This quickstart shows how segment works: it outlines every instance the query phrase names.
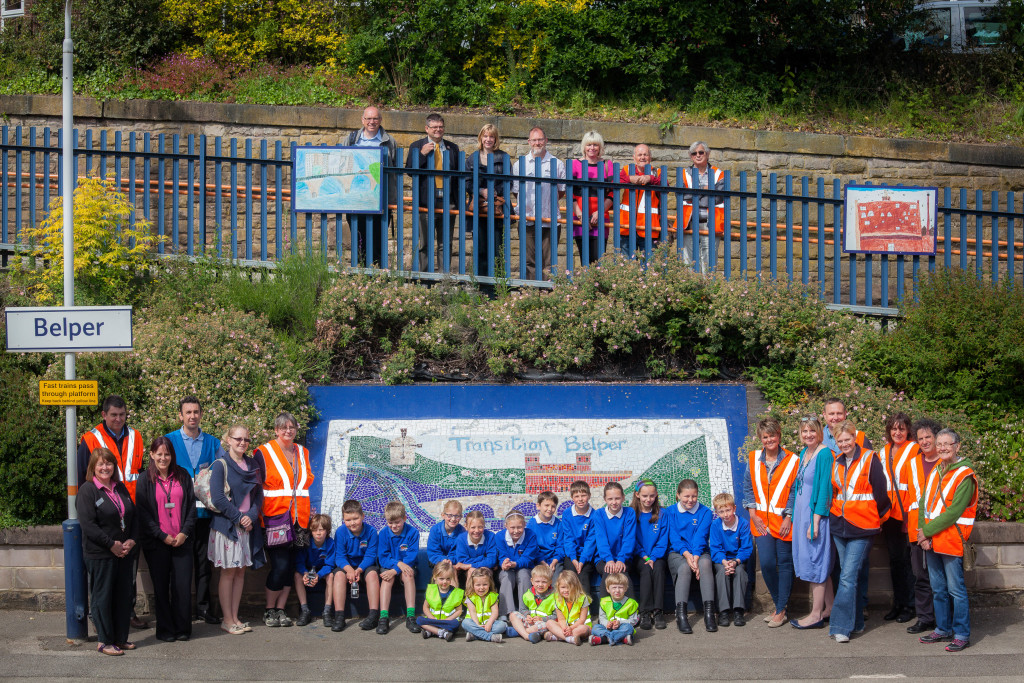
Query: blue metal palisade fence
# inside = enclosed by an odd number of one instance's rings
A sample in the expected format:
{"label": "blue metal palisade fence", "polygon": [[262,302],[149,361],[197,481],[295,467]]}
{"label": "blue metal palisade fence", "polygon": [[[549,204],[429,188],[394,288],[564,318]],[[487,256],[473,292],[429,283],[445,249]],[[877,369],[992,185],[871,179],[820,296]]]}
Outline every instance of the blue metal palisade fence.
{"label": "blue metal palisade fence", "polygon": [[[681,226],[683,198],[705,195],[724,203],[726,234],[702,231],[709,243],[709,262],[724,278],[781,278],[815,286],[824,300],[837,305],[888,308],[915,294],[921,272],[943,267],[972,268],[979,279],[994,282],[1024,278],[1024,210],[1013,192],[939,188],[936,256],[887,256],[844,253],[841,243],[843,188],[839,180],[726,172],[725,191],[687,189],[683,178],[688,169],[660,166],[662,183],[657,186],[664,224],[670,216]],[[164,240],[158,253],[210,257],[269,265],[290,253],[319,251],[344,269],[362,266],[351,246],[355,229],[341,214],[294,214],[291,204],[291,149],[277,140],[146,134],[74,131],[77,175],[107,178],[123,191]],[[540,264],[540,232],[550,230],[550,221],[515,214],[512,205],[474,221],[472,202],[481,187],[510,199],[515,182],[566,186],[564,206],[553,191],[545,215],[560,215],[550,261],[556,272],[572,271],[612,250],[649,253],[657,244],[649,231],[636,231],[637,186],[618,183],[620,164],[607,179],[601,164],[597,180],[567,179],[540,177],[540,160],[513,160],[511,173],[495,173],[493,165],[468,167],[465,153],[451,159],[446,151],[442,170],[407,168],[402,149],[395,167],[385,167],[380,186],[387,195],[390,177],[398,175],[399,197],[386,196],[392,218],[385,252],[376,255],[370,243],[364,260],[421,279],[451,278],[492,282],[498,277],[523,286],[549,286],[546,282],[525,279],[527,230],[536,230],[536,262]],[[59,130],[3,126],[0,132],[0,239],[7,254],[24,244],[24,229],[41,221],[62,188]],[[596,254],[584,238],[577,254],[566,219],[576,197],[582,198],[583,224],[589,223],[590,197],[610,194],[613,208],[596,241]],[[432,215],[443,224],[441,244],[434,244],[434,230],[426,230],[422,246],[417,216]],[[425,174],[443,178],[440,203],[432,192],[421,198],[418,179]],[[682,259],[685,245],[691,254],[699,253],[697,233],[689,229],[672,245]],[[482,230],[488,230],[486,270],[479,273],[473,251]],[[417,252],[423,245],[427,254],[441,253],[418,271]],[[626,222],[620,221],[619,203],[633,207]],[[526,163],[533,164],[534,177],[526,179]]]}

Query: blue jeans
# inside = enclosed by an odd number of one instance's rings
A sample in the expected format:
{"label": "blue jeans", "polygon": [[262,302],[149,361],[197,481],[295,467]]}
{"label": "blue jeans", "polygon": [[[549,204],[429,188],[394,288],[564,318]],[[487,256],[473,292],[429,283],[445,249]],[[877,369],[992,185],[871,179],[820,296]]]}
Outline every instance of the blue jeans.
{"label": "blue jeans", "polygon": [[467,632],[472,634],[480,640],[490,641],[493,634],[501,634],[506,632],[508,625],[505,621],[499,620],[495,620],[489,632],[470,618],[465,618],[462,623],[462,628]]}
{"label": "blue jeans", "polygon": [[854,631],[861,631],[864,627],[863,607],[867,602],[867,578],[862,570],[867,569],[867,559],[874,537],[856,538],[848,538],[833,537],[838,553],[841,569],[839,585],[831,614],[829,631],[830,635],[840,634],[848,636]]}
{"label": "blue jeans", "polygon": [[617,629],[610,629],[599,623],[593,625],[592,630],[592,635],[596,636],[607,637],[611,645],[622,642],[625,637],[634,633],[634,626],[627,621],[621,621]]}
{"label": "blue jeans", "polygon": [[792,542],[784,541],[769,535],[755,537],[755,541],[760,562],[762,576],[773,600],[776,614],[786,610],[790,596],[795,573],[792,554]]}
{"label": "blue jeans", "polygon": [[969,602],[964,580],[962,557],[940,554],[930,550],[925,552],[932,591],[937,634],[952,635],[957,639],[969,641],[970,631]]}

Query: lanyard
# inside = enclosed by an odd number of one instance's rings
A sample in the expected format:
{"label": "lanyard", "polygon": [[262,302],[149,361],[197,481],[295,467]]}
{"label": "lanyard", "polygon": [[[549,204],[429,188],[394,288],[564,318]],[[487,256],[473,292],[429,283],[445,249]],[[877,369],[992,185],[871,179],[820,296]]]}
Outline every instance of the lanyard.
{"label": "lanyard", "polygon": [[165,506],[171,503],[171,494],[173,490],[175,482],[169,479],[167,481],[167,486],[165,489],[163,482],[164,481],[161,477],[157,476],[157,484],[160,488],[165,494]]}
{"label": "lanyard", "polygon": [[105,492],[111,502],[118,511],[120,520],[120,527],[123,532],[125,529],[125,524],[124,520],[125,514],[125,506],[119,495],[112,488],[108,490],[97,481],[94,478],[94,483],[101,491]]}

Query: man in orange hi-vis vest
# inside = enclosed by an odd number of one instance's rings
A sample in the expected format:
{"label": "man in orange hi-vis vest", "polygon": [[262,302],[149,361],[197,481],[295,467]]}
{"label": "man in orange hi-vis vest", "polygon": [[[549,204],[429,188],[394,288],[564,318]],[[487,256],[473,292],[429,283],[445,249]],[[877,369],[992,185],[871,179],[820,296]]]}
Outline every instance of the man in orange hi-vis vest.
{"label": "man in orange hi-vis vest", "polygon": [[913,462],[915,474],[911,481],[917,486],[912,492],[907,521],[907,529],[910,546],[912,570],[915,578],[914,586],[915,606],[917,621],[907,628],[907,632],[913,634],[923,634],[931,631],[935,628],[934,603],[925,553],[918,542],[919,499],[924,491],[924,486],[930,474],[939,461],[935,440],[938,434],[942,430],[943,426],[931,418],[921,418],[914,422],[911,430],[920,449],[920,454]]}
{"label": "man in orange hi-vis vest", "polygon": [[[620,216],[620,252],[627,257],[632,256],[629,246],[630,224],[631,211],[635,211],[635,224],[636,248],[645,249],[646,225],[650,221],[652,248],[656,247],[666,236],[661,233],[662,218],[660,214],[660,197],[655,189],[639,189],[646,187],[653,187],[662,185],[661,173],[655,168],[651,167],[652,155],[649,146],[641,143],[635,146],[633,154],[633,164],[628,164],[620,170],[619,183],[640,186],[633,191],[626,189],[621,191],[619,208]],[[670,217],[668,221],[668,230],[675,232],[675,221]]]}
{"label": "man in orange hi-vis vest", "polygon": [[[713,224],[714,233],[723,239],[725,231],[725,195],[715,196],[713,213],[708,195],[703,194],[696,197],[699,231],[707,231],[708,235],[699,235],[698,244],[701,273],[709,273],[709,245],[711,234],[708,225]],[[710,148],[706,143],[699,141],[691,144],[689,148],[689,154],[693,163],[692,167],[680,172],[684,173],[683,179],[687,188],[722,190],[727,190],[724,173],[719,169],[710,165]],[[683,237],[683,253],[684,263],[689,264],[693,262],[693,232],[692,222],[694,194],[683,194],[683,231],[691,231]]]}
{"label": "man in orange hi-vis vest", "polygon": [[959,456],[960,436],[952,429],[942,429],[936,438],[936,447],[940,460],[930,473],[919,502],[918,529],[918,542],[925,551],[933,595],[936,625],[933,632],[920,638],[920,642],[929,644],[950,641],[945,650],[958,653],[970,645],[969,601],[964,579],[963,557],[966,545],[973,529],[978,499],[978,483],[970,461]]}
{"label": "man in orange hi-vis vest", "polygon": [[[84,481],[89,460],[93,451],[98,448],[107,448],[113,453],[117,462],[118,474],[134,502],[137,478],[142,469],[144,446],[142,434],[126,425],[128,413],[126,404],[122,397],[117,395],[109,395],[104,400],[101,407],[102,422],[82,436],[77,452],[78,484],[81,485]],[[149,624],[137,616],[134,609],[136,590],[133,584],[132,595],[133,609],[130,623],[132,627],[140,629],[148,628]],[[138,552],[135,556],[136,567],[133,571],[133,577],[137,575]]]}

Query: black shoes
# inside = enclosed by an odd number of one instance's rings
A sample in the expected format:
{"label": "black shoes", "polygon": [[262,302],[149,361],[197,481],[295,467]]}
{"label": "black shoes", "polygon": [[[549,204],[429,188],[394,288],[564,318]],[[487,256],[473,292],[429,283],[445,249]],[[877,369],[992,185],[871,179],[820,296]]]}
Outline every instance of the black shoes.
{"label": "black shoes", "polygon": [[379,619],[375,629],[376,633],[380,635],[385,635],[389,633],[390,627],[390,619],[384,619]]}
{"label": "black shoes", "polygon": [[654,628],[658,630],[663,630],[667,628],[667,626],[662,609],[656,609],[653,613],[653,618]]}
{"label": "black shoes", "polygon": [[[330,627],[333,632],[339,632],[343,631],[346,627],[345,615],[342,613],[336,613],[331,623]],[[363,630],[369,630],[368,628]]]}
{"label": "black shoes", "polygon": [[705,627],[707,632],[718,632],[718,627],[714,607],[714,603],[711,601],[704,601],[704,619]]}
{"label": "black shoes", "polygon": [[906,629],[909,634],[915,634],[933,631],[937,623],[933,621],[927,622],[919,620],[914,624]]}
{"label": "black shoes", "polygon": [[197,613],[196,619],[211,625],[217,625],[222,623],[222,618],[215,616],[210,610],[202,610]]}
{"label": "black shoes", "polygon": [[914,609],[908,608],[903,608],[900,612],[896,619],[897,623],[906,623],[912,620],[916,617],[916,613]]}
{"label": "black shoes", "polygon": [[883,617],[885,621],[892,621],[898,618],[902,612],[902,608],[898,606],[894,606],[890,611],[886,613]]}
{"label": "black shoes", "polygon": [[684,634],[692,634],[692,628],[687,617],[686,603],[677,603],[676,608],[676,624],[679,631]]}
{"label": "black shoes", "polygon": [[650,612],[643,612],[640,616],[639,625],[638,625],[641,630],[651,630],[653,625],[652,620],[652,616]]}
{"label": "black shoes", "polygon": [[[414,634],[422,633],[422,629],[415,621],[415,617],[406,617],[405,623],[407,630]],[[450,640],[450,638],[446,640]]]}
{"label": "black shoes", "polygon": [[718,618],[718,622],[721,627],[726,627],[730,626],[731,617],[731,613],[727,610],[723,610],[719,612]]}
{"label": "black shoes", "polygon": [[359,629],[368,631],[374,629],[378,626],[379,620],[379,610],[370,610],[367,616],[359,622]]}
{"label": "black shoes", "polygon": [[919,638],[919,643],[928,644],[944,642],[953,641],[953,635],[943,635],[934,631],[931,633]]}
{"label": "black shoes", "polygon": [[740,627],[744,626],[746,623],[744,616],[744,610],[741,608],[735,608],[733,614],[733,622],[735,626]]}
{"label": "black shoes", "polygon": [[296,625],[301,627],[309,624],[312,620],[312,616],[311,612],[308,607],[302,607],[300,613],[300,614],[296,622]]}

